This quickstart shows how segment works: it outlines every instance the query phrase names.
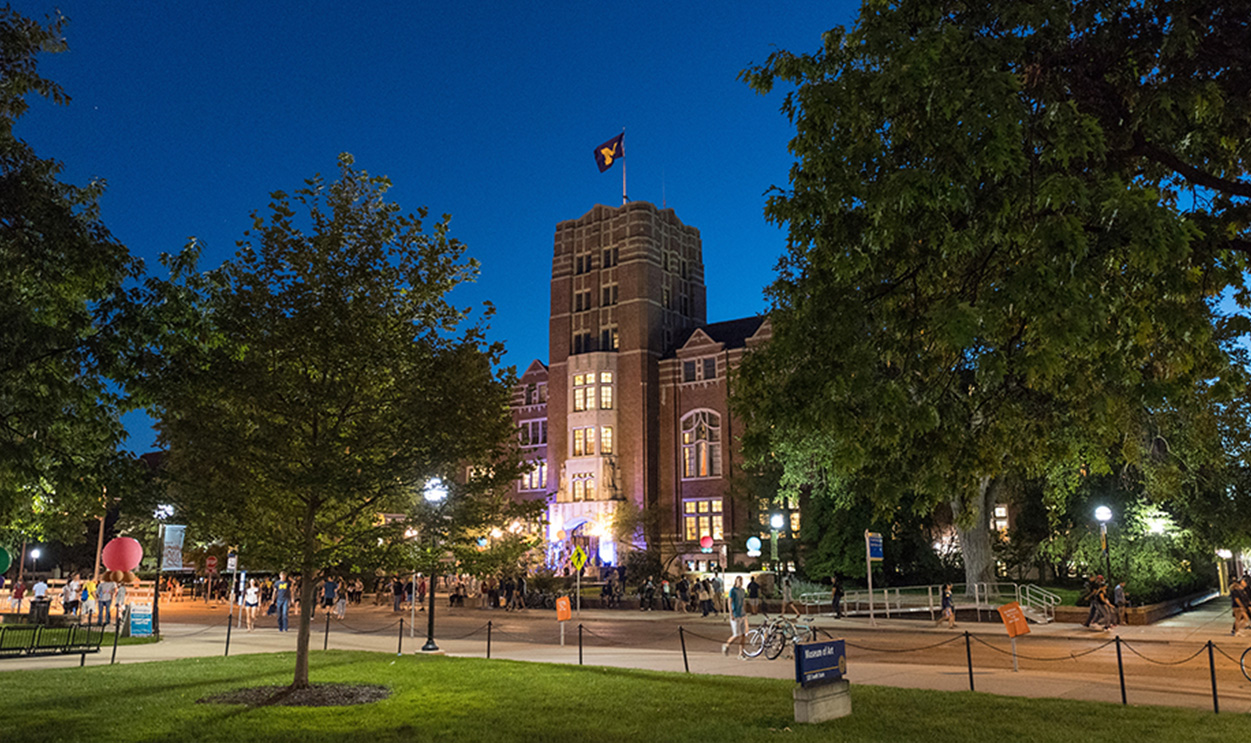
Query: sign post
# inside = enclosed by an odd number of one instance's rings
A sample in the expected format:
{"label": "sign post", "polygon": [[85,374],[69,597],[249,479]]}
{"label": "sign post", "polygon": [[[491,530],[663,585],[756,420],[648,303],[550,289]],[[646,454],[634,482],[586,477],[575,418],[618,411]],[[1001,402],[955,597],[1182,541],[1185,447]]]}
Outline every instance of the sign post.
{"label": "sign post", "polygon": [[1012,648],[1014,673],[1019,671],[1016,647],[1016,637],[1031,633],[1028,623],[1018,602],[1014,601],[1002,606],[998,610],[1009,636]]}
{"label": "sign post", "polygon": [[865,530],[866,568],[869,599],[870,623],[876,626],[874,608],[874,595],[872,577],[872,562],[883,560],[883,550],[882,535]]}
{"label": "sign post", "polygon": [[587,559],[587,555],[581,546],[577,546],[574,551],[571,560],[576,571],[576,587],[575,591],[577,612],[578,611],[580,615],[580,579],[582,571]]}
{"label": "sign post", "polygon": [[560,643],[562,647],[565,645],[565,625],[571,618],[572,614],[570,600],[567,596],[557,598],[556,605],[557,617],[560,628]]}

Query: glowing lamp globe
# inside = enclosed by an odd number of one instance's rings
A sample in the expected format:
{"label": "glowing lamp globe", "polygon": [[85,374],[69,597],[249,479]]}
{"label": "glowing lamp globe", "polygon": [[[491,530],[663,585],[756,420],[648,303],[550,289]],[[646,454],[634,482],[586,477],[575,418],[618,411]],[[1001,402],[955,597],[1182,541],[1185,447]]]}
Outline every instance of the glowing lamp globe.
{"label": "glowing lamp globe", "polygon": [[747,539],[746,546],[749,551],[756,552],[761,551],[762,543],[759,537],[753,536]]}
{"label": "glowing lamp globe", "polygon": [[1095,511],[1095,518],[1101,522],[1108,522],[1112,517],[1112,510],[1106,506],[1098,506]]}
{"label": "glowing lamp globe", "polygon": [[556,535],[558,540],[562,541],[566,539],[567,535],[564,530],[559,530]]}
{"label": "glowing lamp globe", "polygon": [[710,535],[706,535],[701,538],[699,543],[702,549],[710,549],[713,545],[713,539]]}
{"label": "glowing lamp globe", "polygon": [[112,540],[104,546],[101,556],[102,561],[109,570],[128,571],[132,570],[139,565],[143,555],[142,546],[135,539],[127,537],[120,537]]}

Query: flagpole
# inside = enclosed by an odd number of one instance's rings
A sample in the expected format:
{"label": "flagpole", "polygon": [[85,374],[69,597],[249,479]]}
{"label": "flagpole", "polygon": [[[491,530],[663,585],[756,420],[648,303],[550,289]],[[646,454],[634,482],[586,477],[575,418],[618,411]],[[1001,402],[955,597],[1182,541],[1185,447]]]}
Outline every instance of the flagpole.
{"label": "flagpole", "polygon": [[[624,144],[622,144],[622,158],[621,156],[622,164],[623,188],[623,197],[622,206],[626,205],[628,202],[626,186],[626,163],[624,155]],[[622,127],[622,133],[624,136],[625,127]]]}

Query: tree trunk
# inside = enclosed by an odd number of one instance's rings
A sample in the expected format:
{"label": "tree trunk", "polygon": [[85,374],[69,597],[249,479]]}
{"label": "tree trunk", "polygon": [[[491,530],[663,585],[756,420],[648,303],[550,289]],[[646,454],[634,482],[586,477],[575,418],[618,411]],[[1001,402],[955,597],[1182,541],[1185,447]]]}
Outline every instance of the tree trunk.
{"label": "tree trunk", "polygon": [[955,525],[965,569],[965,582],[969,585],[993,582],[995,578],[991,540],[990,517],[994,503],[994,496],[998,489],[998,481],[990,477],[981,477],[979,481],[976,494],[966,502],[963,495],[954,495],[951,505],[955,521]]}
{"label": "tree trunk", "polygon": [[300,610],[298,624],[296,662],[292,689],[309,689],[309,648],[311,633],[311,623],[316,610],[315,599],[317,571],[314,563],[316,551],[315,517],[316,511],[316,500],[310,497],[302,526],[303,530],[304,546],[301,563],[300,588]]}

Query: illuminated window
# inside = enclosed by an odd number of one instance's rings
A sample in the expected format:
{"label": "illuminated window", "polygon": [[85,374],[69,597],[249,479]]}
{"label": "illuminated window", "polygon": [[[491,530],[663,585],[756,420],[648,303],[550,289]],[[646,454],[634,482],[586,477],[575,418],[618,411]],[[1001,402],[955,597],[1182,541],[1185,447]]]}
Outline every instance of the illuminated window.
{"label": "illuminated window", "polygon": [[599,376],[600,409],[609,410],[613,408],[613,372],[601,372]]}
{"label": "illuminated window", "polygon": [[595,443],[595,427],[573,428],[573,457],[594,455]]}
{"label": "illuminated window", "polygon": [[578,374],[574,376],[573,392],[574,398],[573,408],[575,412],[595,409],[595,373],[588,374]]}
{"label": "illuminated window", "polygon": [[710,536],[715,540],[720,540],[724,538],[723,525],[723,499],[716,499],[694,500],[683,501],[683,524],[684,536],[687,541],[698,541],[704,536]]}
{"label": "illuminated window", "polygon": [[800,528],[800,514],[797,510],[790,513],[790,528],[792,534],[799,534]]}
{"label": "illuminated window", "polygon": [[595,500],[595,481],[593,475],[584,474],[573,476],[572,484],[574,501],[590,501]]}
{"label": "illuminated window", "polygon": [[600,453],[606,455],[613,454],[613,430],[611,426],[603,426],[600,430]]}
{"label": "illuminated window", "polygon": [[1006,504],[997,504],[994,508],[994,513],[993,528],[1001,532],[1005,532],[1009,529],[1008,508]]}
{"label": "illuminated window", "polygon": [[537,490],[542,490],[546,488],[547,472],[547,465],[545,460],[540,459],[534,461],[530,470],[522,476],[520,489],[528,491]]}
{"label": "illuminated window", "polygon": [[720,416],[711,411],[702,410],[691,413],[682,419],[682,437],[683,477],[687,479],[711,477],[721,477]]}

